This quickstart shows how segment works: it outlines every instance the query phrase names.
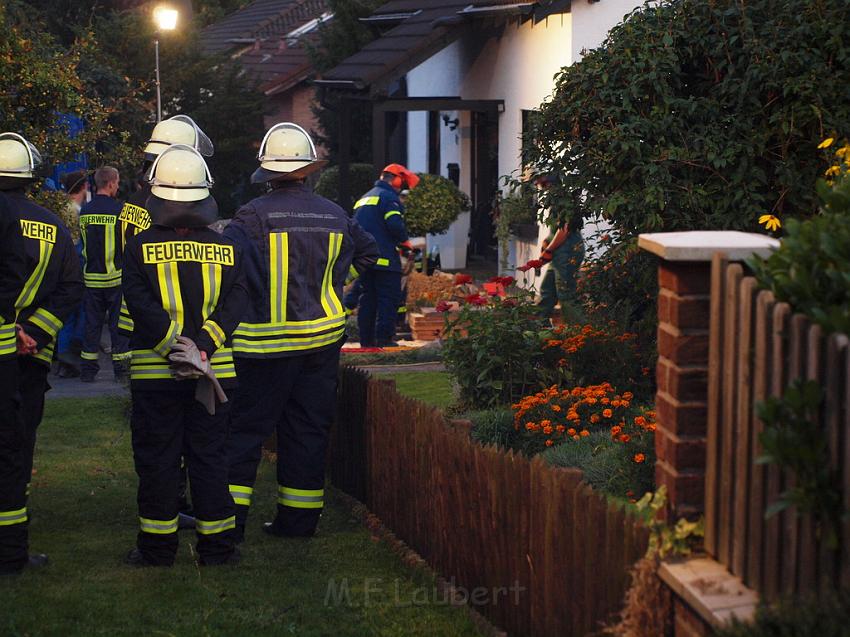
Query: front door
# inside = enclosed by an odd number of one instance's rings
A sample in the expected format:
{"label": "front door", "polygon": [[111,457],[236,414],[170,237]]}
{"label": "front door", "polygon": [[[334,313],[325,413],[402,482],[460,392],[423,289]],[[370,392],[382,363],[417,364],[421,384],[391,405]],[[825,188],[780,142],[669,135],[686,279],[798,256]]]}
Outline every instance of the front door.
{"label": "front door", "polygon": [[473,163],[471,202],[472,207],[470,237],[470,251],[473,255],[485,257],[497,257],[497,241],[494,235],[494,227],[491,213],[494,199],[498,189],[498,114],[473,112],[472,117],[472,165]]}

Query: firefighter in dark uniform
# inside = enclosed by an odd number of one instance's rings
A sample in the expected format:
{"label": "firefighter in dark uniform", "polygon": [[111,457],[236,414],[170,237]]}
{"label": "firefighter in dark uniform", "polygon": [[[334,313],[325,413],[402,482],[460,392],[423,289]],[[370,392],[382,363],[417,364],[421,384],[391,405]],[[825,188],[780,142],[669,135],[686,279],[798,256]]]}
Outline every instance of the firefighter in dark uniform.
{"label": "firefighter in dark uniform", "polygon": [[[134,325],[131,343],[132,438],[136,470],[139,477],[138,500],[140,527],[136,547],[127,557],[128,564],[171,566],[177,550],[178,498],[181,453],[186,456],[196,520],[197,548],[203,566],[236,561],[232,532],[235,526],[234,507],[228,488],[225,449],[230,405],[224,394],[235,386],[236,378],[230,339],[248,301],[238,250],[234,244],[207,227],[217,219],[217,206],[208,189],[212,181],[202,156],[190,146],[176,144],[163,151],[151,168],[151,195],[146,203],[153,225],[127,242],[122,287]],[[176,354],[194,351],[196,366],[207,375],[183,379],[175,367]],[[206,392],[212,381],[225,391],[217,397]]]}
{"label": "firefighter in dark uniform", "polygon": [[96,170],[94,176],[97,192],[89,202],[82,206],[80,217],[80,231],[83,248],[85,292],[84,301],[85,324],[80,381],[93,382],[99,369],[98,361],[104,317],[107,316],[110,335],[113,370],[116,382],[124,380],[129,356],[127,338],[117,330],[121,301],[121,276],[122,260],[121,239],[118,218],[123,204],[116,199],[119,185],[119,172],[111,167],[105,166]]}
{"label": "firefighter in dark uniform", "polygon": [[304,178],[323,166],[308,134],[296,124],[280,123],[269,129],[259,150],[260,167],[252,176],[252,183],[269,183],[270,192],[242,206],[223,233],[244,248],[251,300],[245,318],[234,333],[233,343],[240,386],[235,399],[228,450],[230,490],[237,507],[237,533],[243,537],[263,442],[276,430],[278,495],[277,516],[264,529],[275,536],[313,536],[322,510],[326,452],[329,432],[334,415],[339,357],[345,333],[346,313],[341,301],[344,282],[352,265],[362,273],[379,257],[374,240],[339,206],[313,193],[304,183]]}
{"label": "firefighter in dark uniform", "polygon": [[384,169],[372,189],[360,198],[355,205],[355,215],[362,228],[375,237],[380,251],[380,256],[374,266],[362,275],[361,281],[362,291],[358,316],[358,327],[361,347],[380,347],[395,346],[394,336],[401,296],[402,268],[397,246],[407,244],[409,238],[403,216],[404,208],[398,195],[404,190],[413,188],[419,183],[419,177],[399,164],[391,164]]}
{"label": "firefighter in dark uniform", "polygon": [[83,295],[83,284],[78,257],[70,234],[57,216],[28,199],[24,191],[34,180],[33,171],[40,162],[39,152],[17,134],[5,133],[0,136],[0,188],[4,193],[7,203],[19,220],[25,255],[24,283],[14,302],[14,310],[17,315],[17,397],[20,402],[21,447],[19,451],[18,479],[11,486],[3,485],[1,498],[9,496],[16,500],[17,512],[0,513],[0,528],[6,531],[0,535],[0,571],[46,561],[44,556],[27,556],[27,501],[37,429],[43,416],[45,394],[49,388],[47,378],[54,356],[57,335],[64,322],[78,307]]}
{"label": "firefighter in dark uniform", "polygon": [[[5,196],[0,192],[0,574],[15,573],[23,569],[31,558],[37,566],[47,559],[39,555],[28,556],[26,500],[23,472],[23,421],[19,412],[16,396],[18,384],[18,366],[16,358],[15,315],[14,304],[24,284],[24,249],[19,220],[7,204]],[[10,173],[4,171],[6,162],[0,160],[0,180],[5,180]]]}
{"label": "firefighter in dark uniform", "polygon": [[[194,147],[202,156],[209,157],[213,155],[214,148],[210,139],[188,115],[177,115],[156,124],[144,149],[144,162],[138,179],[137,188],[124,204],[119,216],[119,220],[123,251],[128,240],[152,225],[146,206],[146,202],[152,191],[147,179],[152,164],[165,149],[174,144],[184,144]],[[193,528],[192,509],[187,497],[187,484],[185,463],[183,463],[181,474],[180,499],[180,528]],[[125,300],[122,298],[118,322],[118,330],[128,338],[132,335],[133,323]]]}

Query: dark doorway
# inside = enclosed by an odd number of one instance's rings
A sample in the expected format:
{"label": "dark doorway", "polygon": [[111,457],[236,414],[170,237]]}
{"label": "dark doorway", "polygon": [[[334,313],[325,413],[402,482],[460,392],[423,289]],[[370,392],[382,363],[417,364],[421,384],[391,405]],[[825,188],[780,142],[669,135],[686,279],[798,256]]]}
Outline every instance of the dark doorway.
{"label": "dark doorway", "polygon": [[497,241],[494,235],[494,227],[491,213],[494,199],[498,188],[498,114],[491,112],[472,112],[472,180],[471,189],[472,201],[470,252],[475,256],[491,257],[497,253]]}

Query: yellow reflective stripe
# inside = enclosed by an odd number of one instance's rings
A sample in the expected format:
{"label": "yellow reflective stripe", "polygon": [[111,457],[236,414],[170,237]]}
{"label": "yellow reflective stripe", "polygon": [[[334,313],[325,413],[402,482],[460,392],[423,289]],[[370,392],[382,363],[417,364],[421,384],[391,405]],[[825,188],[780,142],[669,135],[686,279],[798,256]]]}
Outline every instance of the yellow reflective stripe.
{"label": "yellow reflective stripe", "polygon": [[236,528],[235,527],[235,516],[231,516],[225,519],[208,521],[196,518],[196,529],[199,534],[204,535],[210,535],[219,533]]}
{"label": "yellow reflective stripe", "polygon": [[97,361],[99,357],[99,352],[87,352],[83,351],[80,355],[83,360]]}
{"label": "yellow reflective stripe", "polygon": [[16,353],[17,349],[16,344],[16,331],[14,323],[4,325],[0,325],[0,356],[7,356]]}
{"label": "yellow reflective stripe", "polygon": [[226,336],[222,328],[215,322],[211,320],[206,320],[202,327],[211,337],[217,348],[222,346],[226,339]]}
{"label": "yellow reflective stripe", "polygon": [[304,338],[294,337],[257,341],[242,339],[234,337],[233,342],[233,348],[235,353],[278,353],[288,351],[296,351],[316,348],[331,344],[343,337],[345,330],[344,326],[343,328],[324,335]]}
{"label": "yellow reflective stripe", "polygon": [[184,306],[181,291],[178,266],[177,262],[165,262],[157,264],[157,275],[161,298],[163,307],[173,321],[178,325],[178,329],[182,330],[184,323]]}
{"label": "yellow reflective stripe", "polygon": [[401,216],[401,212],[398,210],[392,210],[387,212],[384,216],[384,220],[388,220],[391,217],[397,215]]}
{"label": "yellow reflective stripe", "polygon": [[270,314],[272,322],[282,322],[286,320],[286,313],[289,263],[288,245],[288,233],[281,233],[277,232],[269,235],[270,255]]}
{"label": "yellow reflective stripe", "polygon": [[26,319],[41,329],[52,338],[55,338],[57,334],[62,328],[63,322],[50,312],[43,308],[39,308]]}
{"label": "yellow reflective stripe", "polygon": [[253,488],[249,487],[231,484],[229,487],[230,494],[235,504],[246,506],[250,506],[253,492]]}
{"label": "yellow reflective stripe", "polygon": [[121,285],[121,278],[120,273],[114,280],[106,281],[98,281],[90,280],[86,274],[85,281],[85,285],[87,288],[98,289],[103,289],[117,287]]}
{"label": "yellow reflective stripe", "polygon": [[178,518],[176,517],[171,520],[158,520],[139,517],[141,531],[143,532],[155,534],[168,534],[176,532],[178,528]]}
{"label": "yellow reflective stripe", "polygon": [[132,355],[132,352],[126,352],[122,353],[112,353],[111,357],[113,361],[117,361],[130,360]]}
{"label": "yellow reflective stripe", "polygon": [[354,209],[367,205],[376,205],[380,200],[380,196],[371,196],[362,198],[355,203]]}
{"label": "yellow reflective stripe", "polygon": [[114,225],[104,227],[104,239],[105,253],[104,253],[106,272],[110,273],[121,272],[116,270],[114,261],[115,259],[115,234],[118,226]]}
{"label": "yellow reflective stripe", "polygon": [[204,263],[201,267],[202,271],[204,298],[203,303],[202,318],[207,319],[213,312],[218,302],[220,293],[222,265],[214,263]]}
{"label": "yellow reflective stripe", "polygon": [[52,254],[54,244],[44,241],[39,241],[39,258],[35,268],[28,278],[15,304],[15,309],[19,311],[30,306],[33,302],[42,283]]}
{"label": "yellow reflective stripe", "polygon": [[322,291],[321,302],[327,317],[337,316],[344,313],[342,305],[333,287],[333,269],[341,251],[343,238],[342,233],[330,233],[328,244],[328,256],[322,284]]}
{"label": "yellow reflective stripe", "polygon": [[180,327],[176,322],[172,321],[170,324],[165,336],[163,338],[154,348],[155,351],[164,357],[169,353],[177,337],[180,333]]}
{"label": "yellow reflective stripe", "polygon": [[51,343],[35,354],[33,358],[49,364],[53,362],[54,355],[55,349],[55,345],[53,341]]}
{"label": "yellow reflective stripe", "polygon": [[23,523],[27,521],[27,507],[20,508],[22,509],[7,511],[0,511],[0,526],[6,526]]}
{"label": "yellow reflective stripe", "polygon": [[388,266],[391,264],[390,263],[389,259],[385,258],[378,258],[376,262],[376,265],[381,266]]}
{"label": "yellow reflective stripe", "polygon": [[323,489],[313,490],[296,489],[287,487],[279,486],[279,491],[278,503],[284,506],[289,506],[295,508],[323,508]]}
{"label": "yellow reflective stripe", "polygon": [[248,336],[255,335],[262,335],[266,334],[271,335],[282,333],[293,333],[315,331],[319,331],[336,327],[345,323],[345,317],[343,313],[338,315],[307,321],[290,321],[279,323],[265,323],[259,324],[245,323],[241,323],[235,331],[234,335]]}
{"label": "yellow reflective stripe", "polygon": [[126,299],[122,295],[121,307],[119,313],[119,318],[118,325],[119,329],[129,332],[134,331],[134,323],[129,311],[129,309],[126,303]]}

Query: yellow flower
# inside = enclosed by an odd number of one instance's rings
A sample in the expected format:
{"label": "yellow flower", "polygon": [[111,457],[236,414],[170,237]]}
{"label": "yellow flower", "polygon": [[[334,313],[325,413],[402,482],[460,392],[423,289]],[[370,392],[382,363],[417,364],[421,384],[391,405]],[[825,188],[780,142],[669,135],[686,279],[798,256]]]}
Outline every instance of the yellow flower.
{"label": "yellow flower", "polygon": [[840,175],[841,171],[840,167],[836,165],[835,166],[831,166],[825,173],[826,178],[827,177],[836,176]]}
{"label": "yellow flower", "polygon": [[781,227],[781,223],[779,219],[775,216],[771,214],[765,214],[760,216],[758,222],[764,225],[768,231],[772,231],[777,229]]}
{"label": "yellow flower", "polygon": [[819,144],[817,148],[820,149],[824,149],[829,147],[833,144],[834,140],[835,139],[830,137],[825,139]]}

